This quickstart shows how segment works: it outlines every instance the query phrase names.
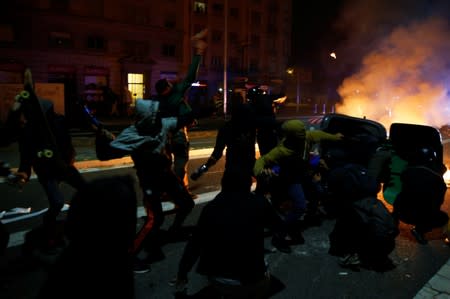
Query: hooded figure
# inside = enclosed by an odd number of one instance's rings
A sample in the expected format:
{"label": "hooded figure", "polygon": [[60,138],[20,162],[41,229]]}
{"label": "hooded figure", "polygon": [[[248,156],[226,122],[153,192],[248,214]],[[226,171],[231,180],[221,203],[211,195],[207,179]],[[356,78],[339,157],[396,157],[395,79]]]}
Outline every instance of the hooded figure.
{"label": "hooded figure", "polygon": [[[152,245],[149,252],[149,261],[155,257],[151,254],[162,256],[160,247],[161,243],[157,233],[164,220],[164,215],[162,207],[163,194],[167,194],[178,208],[174,221],[169,231],[174,234],[179,231],[185,219],[195,205],[192,198],[180,179],[176,175],[172,169],[171,159],[166,150],[173,133],[185,125],[189,118],[163,117],[164,113],[160,111],[160,103],[156,101],[138,99],[136,103],[136,114],[137,118],[135,124],[125,129],[110,143],[111,147],[127,152],[131,155],[143,193],[143,201],[147,215],[146,223],[141,228],[137,235],[130,251],[135,256],[140,251],[142,243],[146,238],[152,238],[148,243]],[[136,259],[135,272],[141,273],[148,270],[147,263]]]}

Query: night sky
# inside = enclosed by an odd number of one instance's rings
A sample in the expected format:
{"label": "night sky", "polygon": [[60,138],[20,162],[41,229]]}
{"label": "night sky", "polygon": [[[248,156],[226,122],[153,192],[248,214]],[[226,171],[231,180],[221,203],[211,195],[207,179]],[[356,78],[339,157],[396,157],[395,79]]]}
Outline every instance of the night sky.
{"label": "night sky", "polygon": [[[303,1],[293,0],[293,20],[292,57],[290,63],[295,65],[312,69],[320,69],[326,72],[333,72],[332,76],[338,76],[343,78],[358,71],[366,56],[379,46],[380,42],[401,28],[409,28],[415,24],[438,18],[447,20],[447,27],[450,19],[450,0],[325,0]],[[330,60],[330,52],[336,52],[337,60]],[[450,40],[450,36],[441,38]]]}

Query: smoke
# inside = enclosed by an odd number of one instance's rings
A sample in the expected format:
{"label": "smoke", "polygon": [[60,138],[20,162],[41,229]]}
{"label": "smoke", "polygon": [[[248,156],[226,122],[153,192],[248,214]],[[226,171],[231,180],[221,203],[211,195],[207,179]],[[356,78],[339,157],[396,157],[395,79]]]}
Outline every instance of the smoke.
{"label": "smoke", "polygon": [[375,1],[364,1],[364,6],[355,3],[347,3],[336,26],[339,31],[346,31],[346,41],[339,47],[341,64],[359,64],[358,69],[350,76],[344,79],[338,91],[343,101],[336,108],[336,112],[372,119],[380,122],[387,128],[394,122],[416,123],[439,127],[450,124],[450,58],[449,1],[397,1]]}

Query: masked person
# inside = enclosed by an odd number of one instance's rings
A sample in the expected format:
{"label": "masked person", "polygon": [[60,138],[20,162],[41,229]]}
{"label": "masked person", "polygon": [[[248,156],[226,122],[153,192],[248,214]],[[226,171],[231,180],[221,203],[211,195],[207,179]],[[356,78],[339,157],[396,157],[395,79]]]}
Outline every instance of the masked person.
{"label": "masked person", "polygon": [[[160,103],[156,101],[138,99],[135,104],[136,123],[125,129],[110,143],[111,147],[130,154],[134,164],[143,194],[143,202],[147,214],[145,223],[138,233],[130,251],[136,258],[135,273],[143,273],[149,270],[148,263],[158,255],[162,254],[160,247],[159,230],[164,220],[164,215],[162,207],[165,193],[178,207],[174,221],[169,229],[169,233],[173,236],[177,235],[185,219],[195,205],[188,191],[173,171],[171,165],[171,160],[166,151],[167,144],[172,134],[194,120],[189,118],[164,117],[167,113],[160,110]],[[144,240],[149,244],[149,255],[144,263],[136,257],[142,248]]]}
{"label": "masked person", "polygon": [[[301,232],[301,227],[300,222],[305,213],[307,206],[307,201],[302,184],[308,168],[308,163],[305,159],[305,152],[308,152],[307,148],[309,143],[324,140],[339,140],[343,137],[340,133],[336,134],[331,134],[320,130],[306,131],[304,123],[299,120],[288,120],[283,123],[281,127],[282,133],[284,137],[278,145],[267,153],[256,160],[253,170],[254,174],[257,179],[257,188],[258,192],[269,193],[273,204],[278,209],[284,210],[284,219],[285,225],[280,237],[274,240],[275,244],[283,244],[283,241],[289,240],[294,244],[303,244],[305,241]],[[286,252],[290,252],[290,248],[279,245]],[[290,202],[289,208],[284,209],[286,202]]]}
{"label": "masked person", "polygon": [[[23,186],[29,181],[32,171],[34,171],[48,198],[49,207],[43,218],[43,229],[42,248],[45,252],[52,253],[64,242],[63,238],[57,234],[57,218],[64,205],[65,199],[60,187],[61,182],[67,183],[77,190],[81,189],[85,185],[85,181],[74,165],[75,157],[75,151],[64,115],[55,113],[53,104],[50,100],[38,99],[34,93],[31,80],[31,72],[25,72],[26,83],[24,91],[17,95],[11,113],[11,122],[20,127],[18,141],[19,145],[20,165],[16,172],[7,177],[9,182]],[[39,102],[40,111],[36,110],[35,103]]]}
{"label": "masked person", "polygon": [[[177,117],[179,116],[184,117],[188,115],[193,115],[192,107],[184,100],[185,93],[196,80],[197,72],[203,55],[206,49],[207,45],[204,40],[207,34],[207,28],[192,37],[193,44],[195,51],[192,61],[186,76],[181,82],[175,83],[165,79],[161,79],[156,82],[155,87],[157,94],[157,98],[161,103],[161,107],[164,107],[164,110],[169,112],[171,116]],[[183,182],[188,189],[187,167],[189,158],[189,141],[187,133],[187,126],[180,128],[171,138],[169,145],[170,152],[173,157],[173,167],[176,174]],[[197,196],[192,194],[190,195],[194,198]]]}
{"label": "masked person", "polygon": [[[199,167],[196,171],[191,174],[191,179],[196,180],[205,172],[222,158],[224,149],[226,148],[226,156],[225,169],[231,168],[240,170],[252,175],[253,171],[253,167],[255,160],[255,133],[254,114],[249,104],[239,103],[233,105],[231,113],[231,119],[225,122],[224,126],[220,128],[217,133],[215,145],[213,151],[207,161]],[[236,97],[242,98],[239,94],[235,94]]]}

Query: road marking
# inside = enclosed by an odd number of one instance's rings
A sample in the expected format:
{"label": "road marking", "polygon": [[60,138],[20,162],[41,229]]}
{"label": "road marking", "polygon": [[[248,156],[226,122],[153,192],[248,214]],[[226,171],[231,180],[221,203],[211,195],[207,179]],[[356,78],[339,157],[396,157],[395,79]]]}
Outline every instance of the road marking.
{"label": "road marking", "polygon": [[[10,234],[10,240],[9,238],[8,248],[22,245],[25,240],[26,233],[31,230],[24,230],[26,231],[21,231]],[[220,191],[217,190],[209,192],[200,194],[198,198],[194,200],[196,206],[198,205],[206,203],[214,199]],[[35,217],[40,215],[46,212],[47,208],[29,214],[16,217],[9,219],[0,220],[4,224],[26,219],[31,217]],[[163,202],[163,210],[165,213],[169,213],[175,209],[175,205],[171,202]],[[138,218],[146,216],[145,208],[141,206],[137,210],[137,216]],[[71,207],[67,204],[65,204],[62,211],[67,211]],[[255,182],[251,187],[253,191],[256,186]]]}

